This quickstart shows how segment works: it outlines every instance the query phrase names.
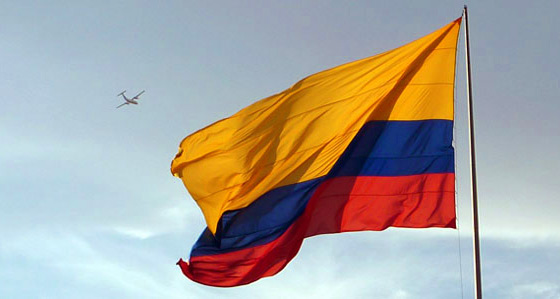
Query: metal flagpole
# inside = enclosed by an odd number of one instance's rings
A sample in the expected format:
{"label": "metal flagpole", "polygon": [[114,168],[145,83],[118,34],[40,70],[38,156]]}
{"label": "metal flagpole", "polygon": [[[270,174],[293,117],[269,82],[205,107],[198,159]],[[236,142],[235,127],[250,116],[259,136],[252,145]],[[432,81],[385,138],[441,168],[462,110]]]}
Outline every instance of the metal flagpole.
{"label": "metal flagpole", "polygon": [[472,192],[473,232],[474,269],[475,275],[474,283],[475,285],[475,299],[482,299],[482,286],[480,260],[479,222],[478,217],[478,201],[477,190],[476,167],[475,150],[474,127],[472,89],[470,55],[469,34],[468,17],[467,6],[465,5],[463,10],[465,25],[465,46],[466,60],[467,82],[468,104],[469,137],[470,145],[470,154],[471,166],[470,170],[471,174]]}

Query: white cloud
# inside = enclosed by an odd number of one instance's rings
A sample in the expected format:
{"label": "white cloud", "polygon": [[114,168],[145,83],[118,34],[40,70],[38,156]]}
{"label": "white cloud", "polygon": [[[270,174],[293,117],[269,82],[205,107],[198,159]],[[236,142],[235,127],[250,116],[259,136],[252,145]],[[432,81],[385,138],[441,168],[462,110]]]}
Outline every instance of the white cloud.
{"label": "white cloud", "polygon": [[397,290],[391,298],[396,299],[403,299],[412,298],[409,295],[409,293],[403,290]]}
{"label": "white cloud", "polygon": [[557,283],[553,283],[545,281],[537,281],[514,286],[511,292],[511,298],[514,299],[536,298],[543,299],[555,299],[560,298],[560,287]]}
{"label": "white cloud", "polygon": [[117,233],[135,238],[142,239],[146,239],[150,237],[155,235],[155,233],[151,231],[132,228],[122,227],[115,227],[114,229]]}
{"label": "white cloud", "polygon": [[[27,280],[18,280],[24,277],[7,277],[20,286],[11,284],[11,288],[24,289],[31,280],[39,284],[36,295],[46,296],[48,298],[65,298],[64,294],[81,293],[80,298],[100,298],[106,295],[130,298],[182,298],[186,287],[180,273],[173,264],[163,264],[164,259],[160,253],[134,244],[127,244],[126,239],[119,239],[112,242],[108,241],[106,236],[88,236],[44,231],[38,234],[36,232],[17,235],[12,235],[10,239],[3,237],[0,243],[0,258],[1,266],[0,277],[18,271],[11,271],[23,264],[26,268]],[[64,279],[64,290],[49,287],[49,283]],[[114,252],[114,246],[122,247],[126,254],[126,260],[118,256],[123,253]],[[4,293],[0,287],[0,297],[16,298]],[[88,289],[92,292],[81,292]],[[42,269],[39,274],[37,269]]]}
{"label": "white cloud", "polygon": [[[192,282],[182,275],[174,263],[190,249],[195,236],[179,232],[170,232],[143,238],[145,232],[125,231],[127,235],[108,230],[93,232],[75,232],[71,229],[57,230],[36,229],[31,231],[12,232],[0,236],[0,278],[11,287],[0,289],[0,297],[16,298],[23,297],[70,298],[82,294],[82,298],[116,297],[123,298],[309,298],[459,298],[462,284],[465,298],[469,298],[472,288],[472,268],[463,266],[463,281],[460,281],[459,264],[455,231],[447,230],[415,230],[395,229],[382,232],[368,232],[337,234],[306,239],[300,252],[286,268],[275,276],[262,279],[249,285],[233,288],[212,288]],[[560,262],[556,254],[558,247],[549,243],[539,243],[524,247],[517,247],[509,241],[483,239],[484,248],[483,273],[485,292],[488,298],[557,298],[560,281],[553,276]],[[463,252],[463,265],[470,264],[471,254]],[[25,288],[27,296],[9,296],[22,293]],[[535,280],[546,276],[549,280]]]}
{"label": "white cloud", "polygon": [[151,214],[143,215],[143,217],[133,217],[123,221],[119,224],[109,224],[105,229],[113,230],[120,234],[135,238],[144,239],[163,234],[176,233],[185,232],[190,227],[199,227],[199,231],[189,230],[197,236],[201,233],[205,225],[199,212],[194,206],[194,204],[188,202],[189,198],[175,198],[162,205],[158,206],[153,209]]}

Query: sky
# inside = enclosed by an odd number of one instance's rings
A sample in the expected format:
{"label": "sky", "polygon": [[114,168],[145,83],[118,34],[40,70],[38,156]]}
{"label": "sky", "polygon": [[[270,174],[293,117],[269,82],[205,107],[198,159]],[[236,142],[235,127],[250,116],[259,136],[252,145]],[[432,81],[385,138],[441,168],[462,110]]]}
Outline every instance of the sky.
{"label": "sky", "polygon": [[[205,224],[201,213],[180,180],[171,175],[169,167],[181,140],[187,135],[258,100],[281,91],[310,74],[398,47],[440,28],[460,16],[464,2],[452,1],[256,1],[0,1],[0,287],[0,298],[473,298],[472,238],[463,32],[460,39],[457,64],[455,141],[459,229],[389,229],[385,231],[336,234],[308,238],[293,261],[280,274],[237,288],[216,288],[200,285],[185,278],[175,264],[180,257],[185,259]],[[560,138],[558,133],[560,48],[558,35],[560,2],[552,1],[467,1],[469,13],[480,220],[483,287],[485,298],[560,298],[560,207],[558,179]],[[145,89],[138,106],[115,107],[122,102],[116,95],[126,89],[128,96]]]}

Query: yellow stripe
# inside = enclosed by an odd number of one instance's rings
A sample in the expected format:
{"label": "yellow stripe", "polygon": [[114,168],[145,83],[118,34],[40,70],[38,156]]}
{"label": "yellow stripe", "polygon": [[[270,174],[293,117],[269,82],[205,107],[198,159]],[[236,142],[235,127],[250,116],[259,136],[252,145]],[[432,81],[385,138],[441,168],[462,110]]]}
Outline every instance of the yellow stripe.
{"label": "yellow stripe", "polygon": [[203,212],[209,229],[214,232],[221,216],[225,211],[243,208],[274,188],[325,176],[365,122],[372,120],[396,120],[453,119],[453,91],[456,47],[460,18],[433,33],[406,45],[388,52],[333,68],[307,77],[285,91],[257,102],[229,117],[198,131],[184,139],[171,167],[172,173],[182,179],[186,187]]}

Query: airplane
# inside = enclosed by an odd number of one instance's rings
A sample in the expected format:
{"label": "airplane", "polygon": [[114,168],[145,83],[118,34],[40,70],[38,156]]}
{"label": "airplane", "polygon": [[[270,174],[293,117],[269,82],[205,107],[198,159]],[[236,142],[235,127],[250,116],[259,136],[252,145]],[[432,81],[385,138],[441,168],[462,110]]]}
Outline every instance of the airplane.
{"label": "airplane", "polygon": [[116,107],[117,108],[119,108],[125,105],[132,104],[138,105],[137,104],[139,103],[135,100],[138,100],[140,96],[141,95],[146,91],[144,90],[142,91],[138,94],[132,98],[127,98],[124,93],[127,91],[125,89],[124,91],[117,95],[117,97],[122,96],[124,99],[125,101],[126,102]]}

